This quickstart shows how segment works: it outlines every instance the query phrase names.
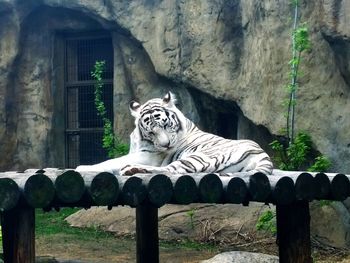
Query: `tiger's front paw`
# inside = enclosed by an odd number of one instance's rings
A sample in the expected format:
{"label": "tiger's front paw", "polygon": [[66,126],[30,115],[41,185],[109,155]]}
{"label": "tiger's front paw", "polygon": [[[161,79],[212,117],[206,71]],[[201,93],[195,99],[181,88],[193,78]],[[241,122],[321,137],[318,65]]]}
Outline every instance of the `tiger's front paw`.
{"label": "tiger's front paw", "polygon": [[138,173],[150,173],[149,171],[145,169],[140,166],[140,167],[128,165],[126,166],[125,167],[121,169],[120,174],[123,176],[131,176]]}

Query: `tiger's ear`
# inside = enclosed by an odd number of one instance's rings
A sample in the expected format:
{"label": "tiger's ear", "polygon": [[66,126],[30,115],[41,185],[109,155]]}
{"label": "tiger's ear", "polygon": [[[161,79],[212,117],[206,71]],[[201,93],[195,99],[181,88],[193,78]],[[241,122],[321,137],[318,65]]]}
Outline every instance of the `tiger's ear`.
{"label": "tiger's ear", "polygon": [[135,101],[131,101],[129,104],[129,109],[131,113],[132,116],[137,117],[138,117],[140,109],[141,104]]}
{"label": "tiger's ear", "polygon": [[167,105],[167,106],[171,107],[175,106],[176,102],[176,98],[174,94],[169,91],[168,91],[166,95],[163,98],[163,104]]}

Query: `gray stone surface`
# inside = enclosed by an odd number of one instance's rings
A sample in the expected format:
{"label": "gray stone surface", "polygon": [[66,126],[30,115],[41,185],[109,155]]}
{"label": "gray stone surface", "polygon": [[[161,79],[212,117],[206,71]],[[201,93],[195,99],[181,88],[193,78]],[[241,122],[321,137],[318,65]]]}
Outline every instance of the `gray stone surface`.
{"label": "gray stone surface", "polygon": [[349,211],[342,202],[332,202],[326,205],[321,205],[322,203],[318,202],[314,202],[310,204],[311,222],[311,231],[313,235],[316,239],[322,243],[333,247],[344,248],[348,248],[350,245],[350,215]]}
{"label": "gray stone surface", "polygon": [[278,263],[279,261],[278,257],[259,253],[254,253],[238,251],[234,251],[230,252],[227,252],[219,254],[212,258],[207,260],[201,261],[201,263],[248,263],[246,262],[253,263]]}
{"label": "gray stone surface", "polygon": [[[56,32],[69,31],[87,31],[104,29],[113,33],[115,64],[115,127],[125,140],[132,127],[132,121],[127,112],[126,102],[135,97],[144,100],[150,97],[159,96],[170,88],[177,94],[185,112],[196,121],[201,122],[198,103],[194,103],[189,88],[209,94],[213,98],[233,102],[239,107],[245,117],[257,125],[264,125],[272,134],[277,134],[284,126],[284,109],[281,105],[285,95],[283,87],[288,81],[288,63],[290,56],[291,7],[288,1],[194,0],[184,1],[162,0],[136,1],[52,0],[30,1],[0,0],[0,140],[2,147],[0,162],[0,169],[15,169],[63,165],[63,110],[61,84],[59,78],[62,70],[55,52],[59,41]],[[302,21],[308,22],[313,46],[303,59],[297,108],[297,129],[308,131],[312,136],[317,150],[330,157],[334,164],[333,170],[350,173],[350,99],[350,74],[349,70],[350,56],[350,28],[348,24],[350,13],[350,1],[329,0],[325,1],[302,1]]]}

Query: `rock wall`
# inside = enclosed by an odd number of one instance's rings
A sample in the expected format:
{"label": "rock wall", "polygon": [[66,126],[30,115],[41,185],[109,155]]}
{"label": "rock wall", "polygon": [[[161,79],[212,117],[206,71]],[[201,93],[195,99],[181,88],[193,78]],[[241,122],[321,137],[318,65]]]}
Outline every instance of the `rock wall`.
{"label": "rock wall", "polygon": [[[127,112],[126,101],[136,97],[143,101],[150,97],[159,96],[169,89],[177,93],[186,113],[197,122],[206,127],[219,125],[220,120],[207,120],[200,109],[206,109],[205,97],[209,97],[217,104],[224,100],[233,106],[224,113],[237,112],[237,120],[247,120],[277,136],[284,125],[284,109],[282,103],[286,95],[283,87],[288,81],[288,62],[290,58],[290,38],[292,9],[289,0],[202,0],[136,0],[132,1],[90,0],[35,0],[28,1],[0,0],[0,140],[1,144],[0,169],[63,165],[62,146],[58,141],[62,139],[62,92],[59,77],[62,72],[56,50],[59,45],[58,31],[78,31],[107,30],[112,34],[114,47],[115,127],[125,139],[132,127],[132,121]],[[350,173],[350,105],[349,101],[350,89],[350,29],[349,25],[350,5],[349,1],[329,0],[303,0],[301,4],[301,20],[307,22],[311,32],[312,50],[305,55],[302,62],[303,74],[298,92],[297,117],[297,129],[308,131],[313,137],[315,148],[332,159],[334,170]],[[244,128],[237,127],[241,121],[232,126],[241,133],[249,126],[244,122]],[[254,133],[250,131],[242,135]],[[195,99],[193,94],[199,94]]]}

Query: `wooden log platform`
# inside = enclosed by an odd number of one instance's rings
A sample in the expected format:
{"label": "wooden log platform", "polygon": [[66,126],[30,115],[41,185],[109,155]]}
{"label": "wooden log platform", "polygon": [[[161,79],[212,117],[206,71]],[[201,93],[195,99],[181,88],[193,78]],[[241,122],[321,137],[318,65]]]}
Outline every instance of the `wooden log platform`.
{"label": "wooden log platform", "polygon": [[300,172],[289,172],[277,170],[271,175],[267,175],[260,173],[253,174],[249,176],[245,175],[241,177],[236,174],[219,174],[167,175],[158,174],[154,175],[139,174],[129,177],[116,176],[110,173],[104,172],[100,173],[86,172],[79,173],[72,170],[67,170],[48,168],[46,169],[31,169],[24,172],[6,172],[0,173],[0,211],[6,211],[18,206],[28,205],[33,208],[58,207],[114,206],[121,205],[127,205],[135,207],[144,203],[149,203],[159,207],[167,203],[181,204],[198,203],[229,203],[242,204],[252,201],[285,205],[300,200],[312,201],[321,199],[334,200],[345,200],[350,194],[350,175]]}
{"label": "wooden log platform", "polygon": [[[248,205],[250,201],[275,204],[277,209],[277,233],[279,248],[280,262],[311,262],[310,235],[310,219],[308,203],[313,200],[325,199],[330,200],[343,200],[350,196],[350,176],[339,173],[312,173],[274,170],[272,175],[257,173],[249,175],[245,174],[220,174],[216,173],[204,174],[171,175],[155,174],[139,174],[129,177],[123,177],[104,172],[85,172],[79,173],[73,170],[48,168],[44,169],[30,169],[23,172],[10,171],[0,173],[0,208],[5,256],[5,263],[11,263],[34,262],[34,208],[42,208],[48,211],[52,208],[69,207],[113,206],[124,205],[136,207],[137,219],[137,262],[159,262],[157,209],[167,203],[179,204],[202,203],[230,203]],[[29,255],[28,260],[23,260],[24,254]]]}

